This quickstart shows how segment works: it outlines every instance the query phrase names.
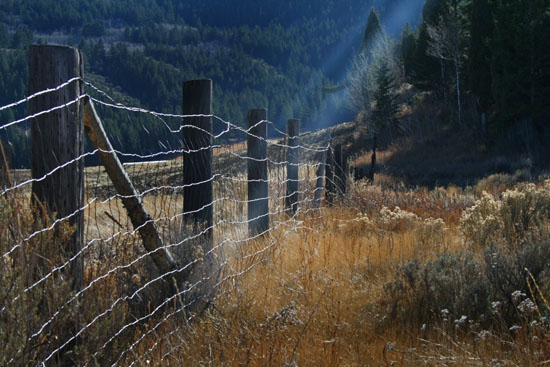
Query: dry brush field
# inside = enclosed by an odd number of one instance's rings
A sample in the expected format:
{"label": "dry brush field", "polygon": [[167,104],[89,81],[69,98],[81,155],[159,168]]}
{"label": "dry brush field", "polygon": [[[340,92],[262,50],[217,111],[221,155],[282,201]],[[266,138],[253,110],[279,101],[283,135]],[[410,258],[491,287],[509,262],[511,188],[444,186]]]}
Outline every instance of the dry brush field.
{"label": "dry brush field", "polygon": [[[122,264],[129,264],[142,253],[137,235],[133,234],[120,202],[95,203],[86,211],[89,239],[103,238],[86,253],[86,283],[90,289],[72,307],[63,307],[70,289],[62,276],[53,276],[35,288],[41,292],[21,292],[35,279],[41,279],[44,261],[51,267],[67,260],[53,248],[49,232],[30,240],[22,251],[3,260],[0,279],[0,300],[6,308],[2,315],[0,362],[10,365],[8,356],[20,356],[10,364],[26,365],[43,358],[48,347],[55,346],[56,337],[65,338],[64,327],[77,316],[87,327],[76,350],[78,360],[99,366],[119,361],[120,365],[258,366],[550,366],[550,292],[550,181],[508,184],[505,177],[494,176],[466,189],[452,187],[432,189],[407,188],[390,178],[379,176],[375,185],[351,181],[348,193],[331,208],[326,207],[290,218],[283,212],[271,219],[278,229],[261,239],[245,241],[246,225],[220,225],[215,232],[215,243],[229,237],[236,240],[222,253],[226,263],[225,280],[217,289],[215,302],[200,316],[187,323],[180,313],[158,312],[119,334],[114,342],[105,343],[139,313],[151,314],[151,307],[127,297],[147,281],[147,261],[112,271]],[[1,253],[8,252],[12,237],[21,238],[32,229],[33,215],[22,203],[22,197],[1,202]],[[237,222],[245,216],[246,185],[243,174],[230,182],[223,180],[215,183],[217,220],[231,218]],[[152,217],[173,216],[182,208],[182,198],[169,192],[143,197]],[[166,241],[181,241],[181,229],[174,219],[157,222]],[[57,310],[62,310],[38,340],[29,345],[29,335]],[[154,186],[161,186],[160,175],[142,167],[134,167],[137,173],[147,171]],[[301,178],[313,186],[314,170],[301,171]],[[89,171],[99,188],[104,179],[101,173]],[[282,196],[285,188],[270,186],[271,196]],[[283,200],[272,202],[270,210],[276,212]],[[123,233],[107,241],[106,234]],[[283,174],[272,169],[273,178]]]}

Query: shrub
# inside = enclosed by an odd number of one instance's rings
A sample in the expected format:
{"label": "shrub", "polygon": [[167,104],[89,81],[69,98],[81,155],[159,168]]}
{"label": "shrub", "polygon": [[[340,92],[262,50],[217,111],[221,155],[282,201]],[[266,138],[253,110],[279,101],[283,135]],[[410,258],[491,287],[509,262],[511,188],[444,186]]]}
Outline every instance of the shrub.
{"label": "shrub", "polygon": [[427,261],[423,266],[416,259],[401,267],[396,281],[386,284],[384,288],[391,301],[391,315],[395,318],[399,318],[406,322],[410,321],[424,323],[439,320],[443,311],[445,317],[460,317],[465,314],[472,319],[486,311],[489,300],[489,292],[487,284],[480,275],[483,271],[483,264],[470,252],[457,253],[445,253],[436,259]]}
{"label": "shrub", "polygon": [[476,201],[473,206],[463,212],[460,223],[462,232],[466,240],[475,245],[485,249],[493,244],[506,245],[511,248],[520,247],[528,243],[550,236],[550,181],[546,181],[541,187],[533,184],[521,184],[512,189],[504,192],[498,200],[493,195],[483,192],[481,198]]}
{"label": "shrub", "polygon": [[[541,287],[543,291],[548,291],[550,271],[550,239],[539,242],[534,242],[513,250],[500,246],[493,246],[485,249],[481,259],[469,251],[454,253],[447,252],[438,257],[423,264],[416,259],[406,264],[400,268],[395,281],[384,286],[392,319],[400,319],[405,322],[429,323],[444,319],[459,319],[464,315],[470,320],[488,323],[497,321],[505,326],[521,320],[524,315],[518,307],[518,302],[514,294],[530,295],[541,314],[547,311],[545,302],[532,294],[532,283],[528,284],[529,279]],[[499,311],[496,315],[491,305],[499,305]]]}
{"label": "shrub", "polygon": [[[485,269],[485,275],[490,288],[491,301],[501,304],[501,316],[506,320],[512,320],[518,317],[517,303],[514,299],[513,295],[516,291],[534,298],[536,296],[531,293],[529,282],[531,280],[542,286],[544,290],[548,291],[550,271],[550,240],[547,239],[540,242],[534,242],[513,250],[497,246],[490,247],[484,251]],[[545,307],[542,302],[540,307]]]}

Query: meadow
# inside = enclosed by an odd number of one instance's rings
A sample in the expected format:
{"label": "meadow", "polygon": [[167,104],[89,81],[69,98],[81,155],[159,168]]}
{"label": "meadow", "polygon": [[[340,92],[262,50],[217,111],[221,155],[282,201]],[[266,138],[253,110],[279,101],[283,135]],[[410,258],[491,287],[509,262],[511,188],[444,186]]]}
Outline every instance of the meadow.
{"label": "meadow", "polygon": [[[43,359],[76,332],[69,327],[76,318],[86,327],[79,335],[72,359],[79,365],[294,366],[544,366],[550,364],[549,292],[550,288],[550,182],[542,177],[531,183],[515,182],[507,175],[493,175],[470,187],[409,188],[390,176],[376,175],[376,184],[350,180],[348,192],[332,206],[314,210],[310,202],[294,218],[280,210],[284,203],[283,173],[272,168],[270,195],[281,198],[271,202],[273,231],[262,237],[247,239],[245,213],[246,180],[243,174],[215,182],[216,243],[231,242],[217,253],[224,265],[219,275],[212,304],[203,313],[193,315],[178,309],[176,297],[159,309],[154,303],[155,287],[146,288],[152,271],[149,259],[138,260],[143,253],[118,200],[92,203],[86,212],[88,241],[97,242],[85,250],[85,292],[75,297],[62,270],[52,274],[47,271],[68,261],[53,245],[53,233],[46,232],[32,238],[1,263],[0,296],[2,315],[0,363],[11,365],[31,365]],[[1,203],[1,253],[6,253],[14,242],[31,234],[36,215],[24,204],[28,194],[7,196]],[[169,190],[144,196],[144,203],[157,220],[165,241],[176,243],[187,237],[177,217],[183,199]],[[314,168],[299,172],[307,198],[315,184]],[[152,170],[137,165],[128,171],[132,177]],[[91,171],[98,188],[105,173]],[[71,228],[60,227],[58,231],[70,233]],[[38,279],[44,280],[25,292]]]}
{"label": "meadow", "polygon": [[[153,364],[174,345],[181,347],[162,362],[172,365],[326,366],[543,366],[550,363],[548,308],[550,181],[485,191],[491,180],[487,180],[476,187],[465,190],[454,187],[431,190],[366,185],[362,182],[354,184],[348,197],[339,205],[304,218],[302,230],[283,235],[267,261],[234,284],[234,290],[220,299],[207,315],[188,327],[184,334],[168,338],[161,352],[158,347],[147,359]],[[163,334],[151,336],[150,344],[156,343]],[[238,262],[234,265],[244,269],[249,264]]]}

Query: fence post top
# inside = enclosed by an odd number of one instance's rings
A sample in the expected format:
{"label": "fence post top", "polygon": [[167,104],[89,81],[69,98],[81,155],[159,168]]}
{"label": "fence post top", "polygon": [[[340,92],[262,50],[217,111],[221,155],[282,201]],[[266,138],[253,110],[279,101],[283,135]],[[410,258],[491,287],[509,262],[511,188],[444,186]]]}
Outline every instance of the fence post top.
{"label": "fence post top", "polygon": [[212,85],[214,80],[205,78],[203,79],[199,79],[189,80],[183,81],[183,85],[194,84],[205,85]]}
{"label": "fence post top", "polygon": [[253,109],[250,109],[248,112],[248,117],[249,119],[253,118],[257,118],[259,120],[266,120],[267,118],[267,109],[265,108],[257,108]]}
{"label": "fence post top", "polygon": [[79,53],[78,49],[74,47],[65,45],[50,44],[44,45],[46,44],[33,44],[29,46],[29,51],[32,50],[38,50],[42,49],[50,51],[50,50],[67,51]]}

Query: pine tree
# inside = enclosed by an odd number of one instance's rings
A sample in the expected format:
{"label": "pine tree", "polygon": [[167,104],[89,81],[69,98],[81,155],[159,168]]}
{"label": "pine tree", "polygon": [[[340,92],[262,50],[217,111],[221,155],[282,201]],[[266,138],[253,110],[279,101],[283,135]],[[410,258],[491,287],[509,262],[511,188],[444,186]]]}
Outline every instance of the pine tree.
{"label": "pine tree", "polygon": [[514,122],[523,118],[527,118],[534,122],[538,120],[547,120],[549,112],[550,100],[549,82],[550,76],[550,52],[547,45],[550,38],[550,5],[548,0],[497,0],[497,6],[495,12],[495,25],[493,41],[491,45],[493,49],[491,67],[493,82],[493,95],[495,99],[499,124],[506,124]]}
{"label": "pine tree", "polygon": [[394,79],[389,67],[386,63],[382,63],[377,68],[375,77],[375,81],[377,85],[374,95],[374,99],[375,105],[372,111],[369,129],[372,136],[372,147],[371,166],[367,177],[370,182],[374,182],[374,176],[376,169],[376,154],[378,135],[384,129],[388,128],[391,136],[393,136],[393,132],[396,119],[396,115],[398,111],[397,97],[394,92],[395,84]]}
{"label": "pine tree", "polygon": [[370,52],[376,45],[378,41],[383,35],[383,33],[380,21],[379,15],[373,6],[370,10],[365,31],[364,34],[362,44],[360,50],[361,54]]}
{"label": "pine tree", "polygon": [[492,92],[495,101],[496,115],[493,126],[503,130],[512,125],[517,129],[529,132],[527,141],[520,140],[520,134],[512,134],[516,139],[516,145],[526,151],[534,161],[536,165],[546,160],[540,148],[547,145],[547,137],[550,131],[548,120],[550,113],[550,51],[547,45],[550,38],[550,4],[548,0],[496,0],[495,24],[493,40],[491,44],[492,50],[492,57],[491,68],[493,85]]}
{"label": "pine tree", "polygon": [[493,20],[492,8],[489,0],[472,0],[470,16],[470,38],[468,66],[470,89],[476,99],[477,108],[481,118],[481,126],[482,134],[485,136],[487,132],[486,128],[487,112],[492,102],[492,93],[491,88],[492,82],[490,66],[491,58],[491,51],[489,43],[492,37],[493,31]]}
{"label": "pine tree", "polygon": [[[451,0],[447,2],[447,6],[443,8],[443,13],[437,22],[432,24],[428,24],[426,29],[429,37],[427,53],[431,56],[438,58],[442,64],[442,68],[444,62],[450,62],[452,66],[456,94],[458,118],[458,124],[462,123],[461,72],[462,66],[463,39],[462,30],[463,0]],[[444,92],[446,92],[446,82],[443,83]]]}
{"label": "pine tree", "polygon": [[4,45],[8,45],[9,43],[9,34],[7,26],[4,24],[0,23],[0,45],[3,45],[2,47],[6,47]]}
{"label": "pine tree", "polygon": [[426,0],[422,14],[422,22],[419,29],[416,43],[414,60],[412,72],[414,84],[420,89],[429,90],[441,90],[445,96],[448,80],[446,69],[448,66],[445,62],[432,56],[428,55],[429,42],[430,38],[427,31],[428,25],[436,24],[444,13],[447,4],[447,0]]}
{"label": "pine tree", "polygon": [[402,33],[399,46],[403,65],[403,70],[406,81],[412,81],[414,78],[415,68],[415,64],[416,42],[416,37],[415,33],[411,30],[409,25],[407,24]]}
{"label": "pine tree", "polygon": [[395,81],[387,64],[381,64],[376,71],[375,81],[377,86],[374,95],[374,101],[375,105],[372,112],[371,121],[371,128],[375,131],[380,131],[387,127],[393,130],[395,122],[395,117],[398,111],[397,97],[394,92],[395,86]]}

